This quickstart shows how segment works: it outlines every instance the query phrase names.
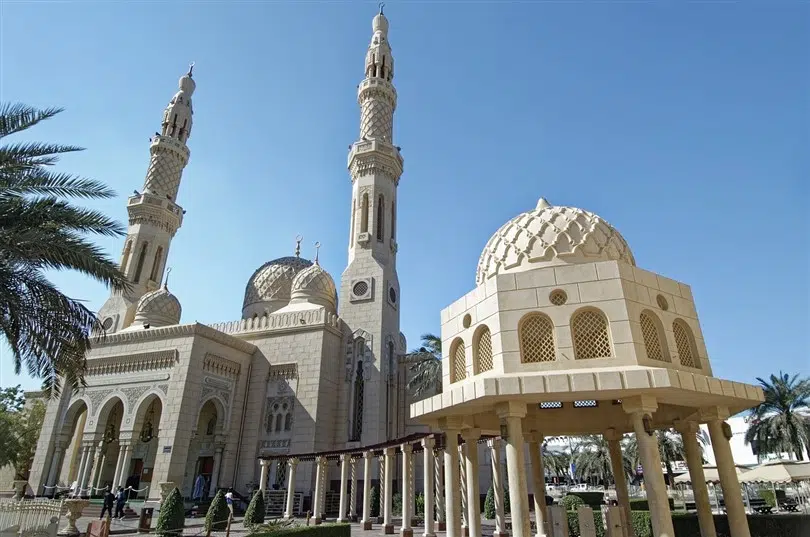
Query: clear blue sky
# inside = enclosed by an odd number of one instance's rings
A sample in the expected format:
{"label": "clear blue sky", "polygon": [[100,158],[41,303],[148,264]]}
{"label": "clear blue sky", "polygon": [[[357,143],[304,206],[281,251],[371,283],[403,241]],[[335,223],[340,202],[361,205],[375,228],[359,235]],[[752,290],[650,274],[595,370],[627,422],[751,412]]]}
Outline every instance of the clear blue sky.
{"label": "clear blue sky", "polygon": [[[402,291],[402,328],[413,347],[422,332],[439,330],[439,310],[472,288],[478,255],[491,234],[506,220],[534,206],[541,195],[555,204],[580,206],[603,216],[625,235],[640,266],[692,285],[715,374],[744,382],[778,371],[810,372],[808,218],[810,155],[810,4],[803,2],[619,2],[483,3],[388,2],[399,99],[395,136],[406,160],[399,195],[399,269]],[[359,132],[356,94],[377,3],[298,2],[6,2],[0,6],[0,99],[42,106],[65,106],[67,112],[31,132],[34,139],[79,144],[89,149],[63,160],[62,169],[107,181],[121,196],[93,205],[125,221],[125,196],[142,185],[148,161],[148,138],[158,129],[162,113],[189,61],[196,61],[192,155],[177,199],[189,212],[170,249],[171,288],[183,304],[183,322],[214,322],[239,318],[246,280],[264,261],[292,253],[296,234],[304,234],[306,256],[320,240],[322,262],[338,281],[346,260],[350,196],[345,154]],[[56,274],[53,279],[69,294],[99,308],[108,294],[102,286],[72,274]],[[11,376],[9,350],[2,349],[0,385],[37,383]],[[118,260],[122,239],[100,241]]]}

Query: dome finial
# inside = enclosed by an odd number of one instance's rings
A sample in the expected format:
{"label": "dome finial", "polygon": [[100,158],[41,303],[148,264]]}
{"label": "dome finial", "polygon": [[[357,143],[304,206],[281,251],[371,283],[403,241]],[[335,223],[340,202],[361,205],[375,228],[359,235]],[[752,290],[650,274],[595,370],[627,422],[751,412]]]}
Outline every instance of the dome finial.
{"label": "dome finial", "polygon": [[299,234],[299,235],[296,236],[296,242],[295,255],[296,257],[300,257],[301,245],[302,239],[303,241],[303,236]]}
{"label": "dome finial", "polygon": [[384,9],[385,3],[383,2],[381,2],[377,5],[379,5],[379,14],[383,15],[384,13]]}
{"label": "dome finial", "polygon": [[192,77],[193,75],[193,69],[195,65],[195,62],[192,61],[189,66],[189,69],[187,75],[188,77]]}
{"label": "dome finial", "polygon": [[316,241],[314,245],[316,249],[316,253],[314,261],[314,264],[317,265],[319,264],[319,250],[322,244],[318,241]]}
{"label": "dome finial", "polygon": [[168,284],[169,276],[172,270],[172,267],[168,267],[166,270],[166,274],[163,285],[163,289],[168,290]]}
{"label": "dome finial", "polygon": [[541,210],[546,208],[551,207],[551,206],[545,198],[541,197],[538,201],[536,208],[536,210]]}

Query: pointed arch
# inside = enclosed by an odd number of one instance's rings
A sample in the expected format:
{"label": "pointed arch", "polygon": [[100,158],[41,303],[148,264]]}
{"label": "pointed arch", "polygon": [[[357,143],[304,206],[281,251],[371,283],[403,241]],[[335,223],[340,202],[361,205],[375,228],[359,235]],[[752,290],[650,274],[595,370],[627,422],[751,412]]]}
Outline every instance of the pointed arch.
{"label": "pointed arch", "polygon": [[150,277],[151,280],[157,282],[160,274],[159,269],[160,269],[163,257],[163,247],[159,245],[156,250],[154,258],[151,272]]}
{"label": "pointed arch", "polygon": [[454,383],[466,379],[466,358],[464,342],[461,338],[456,338],[451,345],[450,350],[451,365],[450,374],[451,376],[450,383]]}
{"label": "pointed arch", "polygon": [[700,368],[700,364],[695,340],[692,332],[689,326],[681,319],[676,319],[673,323],[673,331],[678,355],[681,365],[696,368]]}
{"label": "pointed arch", "polygon": [[363,193],[361,205],[361,232],[364,233],[368,232],[369,210],[369,197],[367,192]]}
{"label": "pointed arch", "polygon": [[537,312],[533,312],[525,315],[518,323],[518,333],[520,345],[521,363],[536,363],[551,362],[556,360],[556,353],[553,322],[547,315]]}
{"label": "pointed arch", "polygon": [[643,310],[640,315],[639,320],[642,332],[642,337],[648,359],[667,362],[671,361],[669,355],[663,328],[659,318],[651,310]]}
{"label": "pointed arch", "polygon": [[473,364],[474,374],[485,372],[493,369],[493,358],[491,332],[486,325],[482,325],[477,328],[473,338]]}
{"label": "pointed arch", "polygon": [[391,205],[391,213],[390,232],[390,236],[391,240],[395,240],[396,236],[396,210],[395,201],[392,200]]}
{"label": "pointed arch", "polygon": [[122,272],[126,272],[127,266],[131,255],[132,247],[132,239],[127,239],[121,261],[120,269]]}
{"label": "pointed arch", "polygon": [[381,193],[378,197],[377,205],[376,220],[376,237],[377,241],[382,242],[384,238],[384,208],[385,206],[384,197]]}
{"label": "pointed arch", "polygon": [[137,283],[139,282],[141,274],[145,260],[148,247],[148,242],[144,242],[141,249],[137,263],[137,266],[134,278],[134,282]]}
{"label": "pointed arch", "polygon": [[356,233],[355,227],[355,223],[357,208],[357,203],[355,199],[353,199],[352,202],[351,223],[350,226],[350,241],[349,246],[352,247],[354,246],[355,233]]}
{"label": "pointed arch", "polygon": [[612,347],[609,332],[608,320],[602,311],[594,308],[587,308],[576,311],[572,316],[570,323],[574,348],[575,360],[587,359],[607,358],[612,356]]}

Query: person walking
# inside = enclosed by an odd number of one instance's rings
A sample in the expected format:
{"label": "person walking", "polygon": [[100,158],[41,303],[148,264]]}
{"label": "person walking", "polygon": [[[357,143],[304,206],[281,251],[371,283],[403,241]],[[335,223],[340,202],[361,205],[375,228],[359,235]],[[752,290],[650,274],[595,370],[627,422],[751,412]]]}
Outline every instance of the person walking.
{"label": "person walking", "polygon": [[108,516],[113,516],[113,506],[115,501],[115,497],[111,492],[109,487],[107,487],[104,494],[103,499],[103,505],[101,513],[99,519],[102,520],[106,512]]}
{"label": "person walking", "polygon": [[233,500],[233,490],[229,489],[227,493],[225,495],[226,502],[230,513],[230,518],[233,518],[234,513]]}
{"label": "person walking", "polygon": [[115,498],[116,501],[115,518],[122,519],[124,518],[124,507],[126,502],[127,496],[123,488],[124,487],[119,487],[117,494]]}

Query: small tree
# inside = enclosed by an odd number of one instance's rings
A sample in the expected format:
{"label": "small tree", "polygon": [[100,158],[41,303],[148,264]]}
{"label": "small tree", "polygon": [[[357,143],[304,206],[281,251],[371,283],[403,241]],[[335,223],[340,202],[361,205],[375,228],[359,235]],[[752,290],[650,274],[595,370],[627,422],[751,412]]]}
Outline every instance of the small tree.
{"label": "small tree", "polygon": [[504,486],[504,510],[505,514],[511,514],[511,508],[509,491],[508,486]]}
{"label": "small tree", "polygon": [[265,515],[265,505],[264,496],[261,490],[256,490],[245,512],[243,521],[244,527],[249,528],[264,523]]}
{"label": "small tree", "polygon": [[577,511],[578,507],[585,505],[584,500],[578,496],[568,494],[560,500],[560,504],[568,511]]}
{"label": "small tree", "polygon": [[489,520],[495,519],[496,513],[496,509],[494,499],[494,489],[490,486],[487,492],[484,505],[484,517]]}
{"label": "small tree", "polygon": [[379,486],[373,486],[371,492],[371,497],[370,501],[371,505],[371,516],[376,517],[380,517],[380,495]]}
{"label": "small tree", "polygon": [[167,496],[160,509],[156,525],[156,531],[157,535],[165,537],[176,537],[181,534],[184,527],[185,515],[185,510],[182,496],[178,488],[174,488]]}
{"label": "small tree", "polygon": [[219,490],[216,494],[209,507],[205,520],[205,527],[207,531],[222,531],[226,529],[228,520],[230,515],[230,511],[227,505],[223,491]]}

